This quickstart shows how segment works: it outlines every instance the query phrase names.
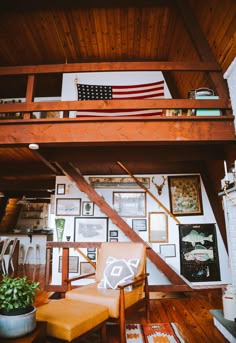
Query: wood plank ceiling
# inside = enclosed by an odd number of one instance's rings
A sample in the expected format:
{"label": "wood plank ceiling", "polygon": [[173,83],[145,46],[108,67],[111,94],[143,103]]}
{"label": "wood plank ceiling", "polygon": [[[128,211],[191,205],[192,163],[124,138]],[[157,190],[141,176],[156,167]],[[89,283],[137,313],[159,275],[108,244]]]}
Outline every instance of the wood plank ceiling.
{"label": "wood plank ceiling", "polygon": [[[112,63],[127,62],[148,62],[152,63],[164,61],[196,63],[203,62],[211,62],[221,69],[221,74],[213,72],[195,72],[165,71],[164,76],[173,98],[186,98],[189,90],[201,87],[210,87],[217,93],[226,94],[226,82],[223,78],[223,74],[232,62],[236,54],[236,4],[234,0],[188,1],[179,0],[119,1],[95,1],[89,0],[82,4],[76,1],[56,2],[41,1],[37,3],[29,1],[16,1],[0,5],[0,67],[76,63],[95,63],[109,62],[112,70]],[[116,163],[117,159],[126,162],[133,173],[180,173],[204,171],[213,184],[216,193],[220,186],[220,180],[223,176],[222,159],[233,160],[235,148],[234,141],[196,144],[184,145],[180,142],[148,144],[144,142],[130,145],[114,144],[80,144],[68,146],[63,144],[42,146],[39,154],[28,150],[27,146],[16,145],[12,148],[0,144],[0,189],[11,196],[48,194],[46,190],[54,188],[55,176],[60,173],[55,163],[62,160],[71,161],[77,164],[83,174],[123,174]],[[0,74],[0,99],[24,97],[26,92],[27,79],[24,75],[15,77]],[[60,96],[62,74],[38,74],[36,80],[35,96]],[[0,130],[5,130],[1,125]]]}

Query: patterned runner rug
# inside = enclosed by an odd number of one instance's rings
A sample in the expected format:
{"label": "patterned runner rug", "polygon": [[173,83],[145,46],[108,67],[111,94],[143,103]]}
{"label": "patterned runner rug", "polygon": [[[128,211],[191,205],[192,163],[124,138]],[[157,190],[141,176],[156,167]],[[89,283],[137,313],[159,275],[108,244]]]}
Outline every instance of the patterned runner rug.
{"label": "patterned runner rug", "polygon": [[184,339],[177,327],[175,323],[152,323],[148,324],[126,324],[126,333],[127,343],[187,343],[188,341]]}

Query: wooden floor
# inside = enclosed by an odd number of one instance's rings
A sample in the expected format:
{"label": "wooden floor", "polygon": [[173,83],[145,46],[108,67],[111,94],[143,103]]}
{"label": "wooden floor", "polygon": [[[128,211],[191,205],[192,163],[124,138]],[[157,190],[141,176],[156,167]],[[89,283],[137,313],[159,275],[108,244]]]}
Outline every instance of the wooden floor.
{"label": "wooden floor", "polygon": [[[195,290],[190,292],[178,293],[163,293],[159,292],[151,294],[150,306],[151,310],[151,323],[166,322],[174,322],[178,324],[186,338],[186,342],[193,343],[206,343],[210,342],[214,343],[221,342],[228,342],[220,332],[214,327],[212,315],[209,312],[210,309],[222,309],[222,289],[218,288],[216,290],[211,288],[207,290]],[[49,294],[43,290],[44,284],[44,267],[43,265],[35,267],[31,265],[27,265],[19,268],[18,275],[20,276],[25,275],[29,278],[40,282],[41,290],[36,298],[35,306],[40,306],[49,301]],[[119,343],[117,326],[113,325],[114,326],[108,326],[108,343]],[[127,318],[130,323],[145,323],[145,319],[143,311],[140,311]],[[87,341],[93,343],[94,343],[92,339]]]}

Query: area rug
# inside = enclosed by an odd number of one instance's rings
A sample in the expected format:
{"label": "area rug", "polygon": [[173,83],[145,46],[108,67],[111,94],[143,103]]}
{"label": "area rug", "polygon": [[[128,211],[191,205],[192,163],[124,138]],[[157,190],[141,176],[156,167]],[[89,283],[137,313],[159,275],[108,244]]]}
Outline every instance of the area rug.
{"label": "area rug", "polygon": [[175,323],[152,323],[148,324],[126,324],[126,335],[127,343],[185,343],[187,342],[180,333]]}

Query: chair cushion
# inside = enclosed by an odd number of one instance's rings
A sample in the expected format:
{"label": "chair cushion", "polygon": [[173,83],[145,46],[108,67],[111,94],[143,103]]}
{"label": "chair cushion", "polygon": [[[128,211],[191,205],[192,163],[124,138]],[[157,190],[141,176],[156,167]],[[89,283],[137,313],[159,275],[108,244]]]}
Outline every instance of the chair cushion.
{"label": "chair cushion", "polygon": [[[99,288],[107,288],[118,289],[118,285],[121,285],[130,281],[134,278],[137,272],[138,265],[140,260],[138,259],[131,259],[127,260],[123,259],[118,259],[111,256],[109,256],[106,261],[106,265],[101,282],[98,285]],[[130,291],[132,290],[132,286],[129,286],[125,288]]]}
{"label": "chair cushion", "polygon": [[58,300],[52,301],[50,303],[37,307],[36,316],[37,321],[47,321],[47,335],[51,336],[71,342],[73,339],[77,338],[108,319],[108,311],[106,306],[99,305],[95,304],[86,303],[82,301],[77,301],[66,299],[62,299]]}
{"label": "chair cushion", "polygon": [[[95,304],[99,304],[107,307],[109,312],[109,317],[114,318],[119,318],[119,306],[120,292],[119,290],[100,288],[96,287],[99,285],[97,283],[93,283],[81,287],[75,288],[65,294],[66,299],[75,300],[80,300],[89,303]],[[129,307],[144,297],[143,287],[143,286],[135,287],[131,292],[125,291],[125,308]]]}

